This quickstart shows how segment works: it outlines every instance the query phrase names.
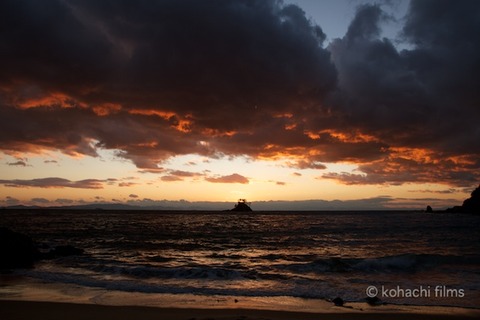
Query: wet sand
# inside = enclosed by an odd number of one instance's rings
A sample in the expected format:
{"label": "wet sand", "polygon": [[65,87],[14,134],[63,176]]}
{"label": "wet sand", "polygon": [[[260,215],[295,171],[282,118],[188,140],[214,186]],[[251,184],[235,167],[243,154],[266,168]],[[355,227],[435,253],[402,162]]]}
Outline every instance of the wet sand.
{"label": "wet sand", "polygon": [[345,320],[354,319],[411,319],[415,320],[438,319],[480,319],[480,310],[472,309],[452,309],[453,311],[444,310],[440,312],[438,308],[422,307],[416,307],[413,312],[407,309],[401,312],[378,309],[374,310],[370,309],[363,311],[355,310],[351,311],[347,309],[336,312],[315,313],[245,309],[213,309],[191,308],[165,308],[130,306],[112,306],[89,304],[61,303],[57,302],[44,302],[1,300],[0,305],[0,319],[5,320],[33,319],[44,320],[61,320],[112,319],[121,320],[134,319],[151,320],[155,319],[186,320],[278,320],[284,319],[295,320],[326,320],[341,319]]}

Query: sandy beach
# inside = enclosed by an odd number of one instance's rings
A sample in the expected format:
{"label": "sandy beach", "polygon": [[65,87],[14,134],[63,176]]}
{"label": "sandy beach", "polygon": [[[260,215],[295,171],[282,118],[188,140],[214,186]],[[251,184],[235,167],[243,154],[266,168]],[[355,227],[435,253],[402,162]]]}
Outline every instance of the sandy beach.
{"label": "sandy beach", "polygon": [[119,320],[136,319],[148,320],[153,319],[192,320],[273,320],[278,319],[301,320],[318,319],[322,320],[345,319],[411,319],[415,320],[438,319],[478,319],[480,315],[479,310],[420,307],[405,310],[400,312],[378,308],[376,310],[368,309],[361,311],[357,309],[350,311],[345,308],[345,312],[340,308],[334,312],[316,313],[265,310],[245,309],[213,309],[191,308],[165,308],[130,306],[108,306],[104,305],[25,301],[3,300],[0,304],[0,318],[4,320],[23,319],[46,319],[50,320],[63,319],[75,320],[92,319],[115,319]]}

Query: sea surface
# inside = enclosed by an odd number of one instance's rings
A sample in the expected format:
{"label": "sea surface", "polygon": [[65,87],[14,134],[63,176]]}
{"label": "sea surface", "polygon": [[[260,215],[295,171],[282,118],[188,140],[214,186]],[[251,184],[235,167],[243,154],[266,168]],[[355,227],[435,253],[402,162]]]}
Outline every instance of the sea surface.
{"label": "sea surface", "polygon": [[[26,210],[15,211],[2,210],[0,214],[0,225],[28,235],[45,251],[60,245],[72,245],[85,251],[83,255],[66,257],[38,262],[34,269],[16,270],[13,275],[34,280],[38,283],[101,289],[105,291],[150,294],[188,294],[209,296],[264,297],[289,297],[319,299],[330,299],[340,297],[349,302],[364,301],[367,296],[376,294],[383,301],[395,304],[436,305],[480,307],[480,216],[449,214],[430,214],[406,212],[262,212],[245,213],[213,212],[94,211]],[[3,298],[8,298],[8,283],[2,283],[0,289]]]}

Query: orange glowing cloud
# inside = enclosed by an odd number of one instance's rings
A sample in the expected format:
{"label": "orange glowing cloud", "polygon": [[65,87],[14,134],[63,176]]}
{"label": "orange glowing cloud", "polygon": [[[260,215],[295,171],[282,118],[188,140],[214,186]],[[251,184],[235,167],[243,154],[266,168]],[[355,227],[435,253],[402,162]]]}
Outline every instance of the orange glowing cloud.
{"label": "orange glowing cloud", "polygon": [[186,178],[192,178],[204,176],[204,174],[202,173],[178,170],[169,170],[167,175],[161,177],[161,180],[167,182],[183,181]]}
{"label": "orange glowing cloud", "polygon": [[55,92],[47,95],[42,96],[33,98],[27,98],[19,100],[16,103],[17,106],[23,109],[26,109],[40,107],[49,107],[54,106],[64,108],[68,108],[72,107],[74,103],[72,98],[65,94],[60,92]]}
{"label": "orange glowing cloud", "polygon": [[306,130],[304,132],[308,137],[314,140],[325,138],[330,138],[338,141],[344,143],[360,143],[377,142],[381,141],[373,135],[369,134],[365,134],[358,130],[350,131],[345,131],[329,129],[327,130],[322,130],[315,132],[314,131]]}
{"label": "orange glowing cloud", "polygon": [[464,160],[460,162],[455,162],[458,158],[445,157],[441,154],[428,149],[400,147],[392,148],[385,158],[367,163],[360,163],[355,173],[347,173],[329,172],[322,175],[319,179],[332,179],[348,185],[367,185],[371,184],[386,185],[401,185],[405,183],[427,183],[432,182],[440,184],[462,186],[466,187],[478,181],[479,177],[477,173],[471,170],[475,165],[473,159],[461,157]]}
{"label": "orange glowing cloud", "polygon": [[239,174],[235,173],[234,174],[223,176],[215,177],[211,177],[205,178],[206,181],[214,183],[234,183],[247,184],[249,183],[249,179]]}
{"label": "orange glowing cloud", "polygon": [[173,112],[153,109],[132,109],[127,112],[134,115],[156,116],[161,118],[171,123],[171,127],[175,128],[178,131],[185,133],[191,132],[191,128],[193,123],[190,115],[184,116],[186,117],[181,117],[177,114]]}
{"label": "orange glowing cloud", "polygon": [[183,179],[181,177],[172,175],[168,175],[166,176],[162,176],[160,179],[165,182],[172,182],[183,181]]}
{"label": "orange glowing cloud", "polygon": [[238,131],[229,130],[225,130],[227,131],[211,128],[206,128],[202,130],[202,134],[209,137],[231,137],[238,133]]}
{"label": "orange glowing cloud", "polygon": [[123,107],[119,104],[113,103],[105,103],[97,105],[96,105],[92,108],[96,115],[97,114],[99,116],[105,116],[110,115],[110,114],[119,112],[122,108]]}
{"label": "orange glowing cloud", "polygon": [[300,169],[312,169],[323,170],[327,168],[326,165],[323,164],[319,162],[311,160],[300,159],[294,162],[288,161],[287,160],[286,164],[288,167]]}
{"label": "orange glowing cloud", "polygon": [[152,115],[157,116],[163,119],[168,120],[177,115],[174,112],[164,111],[152,109],[132,109],[128,111],[130,114],[134,114],[150,116]]}

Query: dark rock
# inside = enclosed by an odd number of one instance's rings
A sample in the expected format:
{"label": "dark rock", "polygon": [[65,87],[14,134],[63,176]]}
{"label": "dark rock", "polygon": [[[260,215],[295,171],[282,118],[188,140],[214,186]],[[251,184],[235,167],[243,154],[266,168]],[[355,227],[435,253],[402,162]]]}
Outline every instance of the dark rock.
{"label": "dark rock", "polygon": [[426,208],[425,212],[428,213],[433,213],[433,211],[432,207],[428,205]]}
{"label": "dark rock", "polygon": [[245,199],[239,199],[238,203],[235,206],[231,211],[242,212],[251,212],[253,211],[250,207],[248,203],[247,203]]}
{"label": "dark rock", "polygon": [[475,213],[480,213],[480,186],[479,186],[471,193],[471,197],[463,202],[462,207],[464,211],[464,212]]}
{"label": "dark rock", "polygon": [[231,211],[246,212],[251,212],[252,210],[248,205],[244,204],[239,204],[234,207],[236,208],[231,209]]}
{"label": "dark rock", "polygon": [[0,228],[0,269],[33,268],[35,258],[39,255],[38,251],[35,247],[32,239],[29,237],[23,234],[15,232],[6,228]]}
{"label": "dark rock", "polygon": [[383,304],[383,302],[379,298],[375,296],[376,297],[368,297],[366,298],[366,302],[371,306],[378,306]]}
{"label": "dark rock", "polygon": [[446,212],[457,213],[473,213],[480,214],[480,186],[479,186],[471,193],[471,197],[467,199],[463,202],[462,206],[456,206],[452,208],[447,209]]}
{"label": "dark rock", "polygon": [[454,206],[454,207],[446,209],[446,212],[451,213],[461,213],[462,211],[462,207],[460,206]]}
{"label": "dark rock", "polygon": [[342,298],[338,297],[337,297],[331,301],[333,302],[335,306],[343,306],[344,304],[344,300]]}

